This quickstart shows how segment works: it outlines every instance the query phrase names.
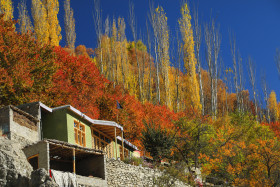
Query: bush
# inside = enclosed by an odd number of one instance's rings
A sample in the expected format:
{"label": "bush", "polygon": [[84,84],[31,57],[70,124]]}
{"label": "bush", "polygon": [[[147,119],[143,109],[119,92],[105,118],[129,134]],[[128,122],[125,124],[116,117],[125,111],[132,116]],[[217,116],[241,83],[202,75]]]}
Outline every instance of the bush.
{"label": "bush", "polygon": [[129,164],[139,166],[141,164],[142,166],[143,162],[143,159],[142,158],[132,157],[130,158],[126,158],[122,161],[125,162],[127,164]]}

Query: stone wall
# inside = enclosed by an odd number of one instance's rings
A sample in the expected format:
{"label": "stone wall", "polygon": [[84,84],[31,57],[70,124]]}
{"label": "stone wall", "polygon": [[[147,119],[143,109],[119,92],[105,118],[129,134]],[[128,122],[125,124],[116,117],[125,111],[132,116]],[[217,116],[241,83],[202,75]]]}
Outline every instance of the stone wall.
{"label": "stone wall", "polygon": [[[124,162],[117,160],[112,159],[108,159],[106,160],[107,180],[108,186],[115,187],[132,187],[153,186],[153,180],[161,176],[162,174],[159,170],[155,170],[150,168],[138,166],[134,166],[129,164],[125,164]],[[175,185],[179,187],[187,186],[189,186],[184,184],[180,181],[176,181]]]}
{"label": "stone wall", "polygon": [[100,178],[94,177],[87,177],[79,175],[76,175],[76,179],[77,181],[78,187],[107,187],[107,181]]}

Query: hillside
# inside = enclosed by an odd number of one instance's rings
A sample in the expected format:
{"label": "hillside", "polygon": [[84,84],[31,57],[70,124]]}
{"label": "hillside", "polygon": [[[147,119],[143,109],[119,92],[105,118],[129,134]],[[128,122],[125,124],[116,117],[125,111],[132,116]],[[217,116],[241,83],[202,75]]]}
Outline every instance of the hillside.
{"label": "hillside", "polygon": [[[214,21],[206,25],[205,34],[207,70],[202,68],[199,56],[198,36],[199,30],[196,24],[192,25],[190,12],[186,2],[181,8],[181,16],[178,23],[182,35],[177,48],[169,49],[171,42],[166,15],[163,8],[159,6],[151,10],[151,21],[154,37],[145,40],[138,40],[134,33],[134,41],[128,41],[125,35],[126,24],[123,18],[104,20],[105,31],[97,32],[98,38],[98,46],[94,50],[82,45],[75,47],[75,40],[68,38],[66,47],[60,46],[61,32],[56,11],[46,11],[45,15],[33,14],[34,25],[33,30],[23,24],[19,19],[19,29],[9,9],[4,9],[0,0],[0,8],[6,11],[0,18],[0,105],[18,105],[36,101],[40,101],[51,107],[70,104],[91,118],[96,119],[115,121],[124,126],[125,138],[134,144],[141,150],[142,154],[153,158],[154,167],[159,167],[159,163],[163,160],[170,164],[170,172],[181,173],[186,168],[197,167],[201,168],[203,177],[207,181],[216,184],[222,183],[237,186],[276,186],[280,184],[280,148],[279,133],[280,105],[277,101],[275,92],[271,91],[269,96],[265,82],[263,85],[265,106],[261,104],[256,88],[255,76],[252,61],[248,61],[253,94],[244,87],[243,66],[240,59],[236,59],[235,43],[231,42],[232,52],[234,61],[233,68],[222,69],[218,58],[220,49],[218,28]],[[193,181],[190,174],[186,174],[185,179],[189,182]],[[75,28],[73,22],[68,20],[70,25],[68,29]],[[59,2],[54,0],[52,5],[58,8]],[[49,6],[43,5],[36,8],[44,10]],[[74,37],[73,31],[68,31],[67,35]],[[37,16],[45,19],[46,25]],[[70,1],[65,0],[70,3],[68,8],[71,13]],[[101,13],[96,10],[95,16]]]}

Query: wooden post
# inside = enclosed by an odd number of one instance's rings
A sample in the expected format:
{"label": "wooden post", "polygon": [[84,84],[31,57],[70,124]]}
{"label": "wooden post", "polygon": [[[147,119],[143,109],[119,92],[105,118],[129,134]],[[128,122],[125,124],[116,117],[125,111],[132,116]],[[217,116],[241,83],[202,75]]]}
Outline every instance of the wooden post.
{"label": "wooden post", "polygon": [[76,166],[75,161],[76,163],[75,159],[76,161],[75,156],[75,149],[73,149],[73,173],[76,173]]}
{"label": "wooden post", "polygon": [[116,127],[115,128],[115,154],[117,160],[117,140]]}
{"label": "wooden post", "polygon": [[122,160],[124,160],[124,144],[123,131],[122,132]]}

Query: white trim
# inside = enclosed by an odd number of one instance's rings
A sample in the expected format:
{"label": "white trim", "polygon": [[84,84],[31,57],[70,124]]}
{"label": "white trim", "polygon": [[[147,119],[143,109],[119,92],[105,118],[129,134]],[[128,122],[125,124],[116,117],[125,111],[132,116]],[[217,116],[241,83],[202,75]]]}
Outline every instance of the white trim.
{"label": "white trim", "polygon": [[111,126],[116,127],[123,131],[123,127],[117,123],[112,121],[100,120],[94,120],[89,117],[77,109],[73,107],[70,105],[66,105],[62,106],[56,107],[52,109],[53,111],[65,108],[67,108],[71,110],[73,112],[85,119],[89,122],[93,124],[91,125],[97,124],[95,125],[100,125]]}
{"label": "white trim", "polygon": [[[138,150],[138,148],[134,145],[125,139],[124,138],[124,143],[136,150]],[[122,141],[122,138],[119,136],[117,136],[117,139],[121,141]]]}
{"label": "white trim", "polygon": [[40,102],[39,101],[39,106],[50,112],[52,112],[52,109],[44,104]]}
{"label": "white trim", "polygon": [[122,130],[123,132],[123,127],[117,123],[112,121],[98,120],[93,120],[92,124],[93,122],[93,126],[94,124],[98,125],[113,126],[118,128]]}

